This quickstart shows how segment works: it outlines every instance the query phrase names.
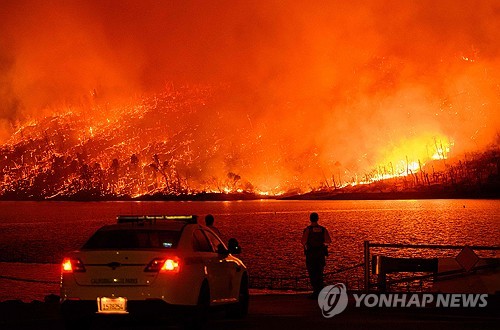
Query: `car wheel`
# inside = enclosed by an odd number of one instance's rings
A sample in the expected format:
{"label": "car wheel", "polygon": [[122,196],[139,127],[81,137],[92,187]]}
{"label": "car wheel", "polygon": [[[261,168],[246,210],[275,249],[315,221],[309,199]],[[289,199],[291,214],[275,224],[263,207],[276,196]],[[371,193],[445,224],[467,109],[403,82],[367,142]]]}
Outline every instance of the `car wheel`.
{"label": "car wheel", "polygon": [[189,329],[199,329],[203,327],[206,322],[208,318],[208,314],[210,306],[210,292],[209,287],[206,281],[202,285],[199,295],[197,305],[192,313],[190,313],[184,323],[184,328]]}
{"label": "car wheel", "polygon": [[239,293],[238,303],[230,306],[226,314],[228,318],[237,319],[245,318],[248,314],[249,302],[249,294],[248,277],[244,274],[241,281]]}

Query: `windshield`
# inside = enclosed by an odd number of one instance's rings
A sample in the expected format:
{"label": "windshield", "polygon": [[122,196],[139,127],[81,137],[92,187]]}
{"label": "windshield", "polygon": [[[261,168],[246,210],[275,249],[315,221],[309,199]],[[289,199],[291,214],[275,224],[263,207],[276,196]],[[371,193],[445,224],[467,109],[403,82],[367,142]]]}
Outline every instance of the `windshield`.
{"label": "windshield", "polygon": [[116,230],[99,230],[86,242],[82,249],[113,249],[117,250],[124,249],[172,249],[176,248],[180,235],[181,231],[155,230],[135,230],[120,229]]}

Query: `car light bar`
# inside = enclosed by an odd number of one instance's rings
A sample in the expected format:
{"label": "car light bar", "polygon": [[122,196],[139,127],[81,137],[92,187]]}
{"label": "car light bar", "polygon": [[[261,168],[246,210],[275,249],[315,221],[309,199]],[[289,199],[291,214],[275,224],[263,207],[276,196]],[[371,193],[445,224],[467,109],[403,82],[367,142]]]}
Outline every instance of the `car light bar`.
{"label": "car light bar", "polygon": [[140,216],[126,215],[120,215],[116,217],[118,223],[131,223],[138,222],[136,223],[147,222],[156,222],[157,220],[176,221],[183,221],[189,223],[197,223],[197,215],[144,215]]}

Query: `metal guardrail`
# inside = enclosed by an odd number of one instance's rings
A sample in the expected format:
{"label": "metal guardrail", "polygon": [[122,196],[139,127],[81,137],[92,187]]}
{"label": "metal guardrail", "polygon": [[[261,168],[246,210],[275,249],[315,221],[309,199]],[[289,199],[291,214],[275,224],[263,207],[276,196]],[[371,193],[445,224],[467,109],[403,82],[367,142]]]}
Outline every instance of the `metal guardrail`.
{"label": "metal guardrail", "polygon": [[[460,276],[469,273],[463,270],[453,270],[432,274],[420,275],[416,276],[408,277],[390,281],[386,284],[394,284],[401,283],[409,281],[418,280],[431,279],[435,280],[435,281],[445,277],[447,278],[450,276]],[[470,270],[473,271],[490,269],[494,269],[500,267],[500,263],[495,263],[493,264],[489,264],[481,266],[474,267]],[[378,284],[372,284],[372,286],[376,286]]]}
{"label": "metal guardrail", "polygon": [[[416,249],[439,250],[461,250],[467,247],[474,250],[500,251],[500,246],[481,246],[447,245],[421,244],[398,244],[376,243],[371,243],[368,241],[364,241],[364,290],[366,291],[370,290],[370,288],[379,286],[379,284],[374,284],[370,283],[370,248],[383,248],[406,249]],[[463,269],[462,270],[454,271],[407,277],[400,279],[388,282],[388,284],[402,283],[411,281],[420,280],[464,273]],[[480,267],[475,267],[471,270],[475,270],[496,267],[499,265],[497,264]]]}

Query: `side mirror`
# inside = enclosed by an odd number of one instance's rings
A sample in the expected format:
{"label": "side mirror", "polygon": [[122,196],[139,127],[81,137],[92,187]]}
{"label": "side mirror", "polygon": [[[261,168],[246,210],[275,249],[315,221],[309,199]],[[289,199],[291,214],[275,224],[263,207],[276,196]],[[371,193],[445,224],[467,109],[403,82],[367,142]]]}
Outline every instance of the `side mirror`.
{"label": "side mirror", "polygon": [[235,238],[230,238],[228,242],[228,249],[229,253],[234,254],[239,254],[241,253],[241,249],[238,242]]}

